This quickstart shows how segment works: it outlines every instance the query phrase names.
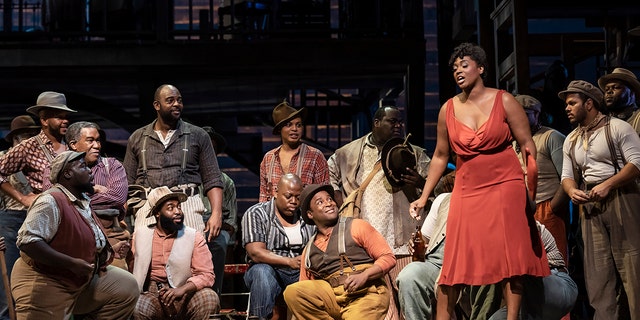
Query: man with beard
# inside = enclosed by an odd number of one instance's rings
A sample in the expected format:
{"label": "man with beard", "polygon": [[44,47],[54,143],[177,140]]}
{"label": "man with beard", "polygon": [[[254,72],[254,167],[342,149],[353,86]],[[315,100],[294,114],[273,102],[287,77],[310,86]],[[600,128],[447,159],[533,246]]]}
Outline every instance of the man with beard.
{"label": "man with beard", "polygon": [[215,277],[210,253],[203,234],[183,224],[184,216],[180,205],[189,198],[182,192],[172,192],[168,187],[164,186],[150,190],[148,197],[150,208],[149,214],[155,217],[156,225],[136,228],[133,237],[133,250],[134,254],[133,273],[141,293],[134,314],[134,319],[209,319],[209,315],[216,313],[219,309],[219,298],[212,288]]}
{"label": "man with beard", "polygon": [[640,135],[640,112],[636,103],[636,99],[640,94],[640,83],[634,73],[624,68],[615,68],[611,73],[603,76],[598,79],[598,84],[604,93],[604,100],[607,112],[612,116],[628,122]]}
{"label": "man with beard", "polygon": [[[80,121],[70,125],[65,136],[67,142],[71,150],[86,153],[85,162],[92,172],[94,179],[93,191],[90,195],[92,208],[96,213],[102,224],[111,244],[114,245],[119,242],[123,242],[121,256],[128,257],[130,233],[121,222],[124,218],[124,206],[127,196],[128,185],[126,173],[120,161],[114,158],[101,156],[101,139],[98,125],[92,122]],[[128,270],[125,259],[115,259],[112,265]]]}
{"label": "man with beard", "polygon": [[277,299],[287,286],[297,281],[299,277],[300,259],[302,248],[316,229],[302,220],[298,211],[300,194],[303,188],[301,179],[293,173],[287,173],[278,181],[276,196],[269,201],[257,203],[248,209],[243,216],[241,225],[243,231],[242,242],[247,254],[249,268],[244,277],[245,284],[251,290],[249,316],[256,316],[260,319],[271,319],[272,312],[279,313],[272,318],[279,316],[284,319],[284,311],[279,308],[274,308]]}
{"label": "man with beard", "polygon": [[[214,149],[208,134],[201,128],[182,120],[183,100],[179,90],[173,85],[163,84],[155,91],[153,104],[158,118],[148,125],[135,131],[129,138],[123,164],[127,174],[129,185],[141,185],[148,188],[155,188],[167,185],[171,190],[184,192],[189,197],[183,205],[184,223],[200,232],[206,232],[208,242],[218,236],[222,225],[222,212],[223,184]],[[154,217],[148,214],[150,208],[148,202],[137,211],[135,228],[156,224]],[[202,216],[205,210],[199,189],[202,184],[204,193],[211,203],[211,216],[205,225]]]}
{"label": "man with beard", "polygon": [[424,149],[414,145],[410,145],[415,155],[416,168],[408,168],[401,175],[401,187],[394,186],[386,179],[383,170],[373,171],[380,166],[382,150],[386,142],[394,138],[399,139],[404,138],[404,125],[401,113],[396,106],[381,106],[374,114],[372,132],[341,147],[329,159],[330,182],[335,191],[335,199],[338,206],[355,190],[362,185],[369,175],[374,174],[363,194],[362,199],[361,217],[372,225],[384,237],[396,256],[397,264],[385,277],[388,285],[392,292],[392,302],[389,308],[389,313],[386,319],[400,319],[397,298],[396,278],[401,269],[412,261],[407,245],[412,233],[415,229],[416,223],[407,213],[411,202],[417,199],[424,183],[430,160]]}
{"label": "man with beard", "polygon": [[17,319],[69,319],[72,313],[86,314],[95,319],[128,319],[132,314],[139,294],[135,280],[128,271],[108,265],[113,258],[118,258],[119,245],[111,247],[102,231],[97,218],[90,206],[90,198],[85,194],[93,191],[93,177],[84,160],[85,154],[67,150],[55,157],[51,164],[50,180],[54,186],[40,194],[29,208],[26,218],[18,234],[17,244],[21,251],[21,255],[15,263],[11,277],[12,295],[15,300]]}
{"label": "man with beard", "polygon": [[599,110],[603,100],[603,93],[589,82],[577,80],[570,83],[566,89],[557,95],[565,102],[567,115],[571,123],[578,126],[567,137],[563,145],[563,165],[561,182],[564,189],[574,203],[580,206],[581,229],[584,246],[584,277],[589,301],[595,312],[594,319],[619,319],[619,307],[623,302],[617,300],[617,288],[622,286],[626,292],[631,319],[640,319],[640,283],[638,279],[640,267],[640,193],[636,180],[640,175],[640,138],[630,124],[617,118],[603,115]]}
{"label": "man with beard", "polygon": [[284,293],[285,300],[297,319],[383,319],[387,313],[390,300],[390,290],[382,278],[396,263],[393,252],[383,236],[365,220],[338,216],[338,208],[333,198],[334,191],[332,185],[306,185],[300,197],[301,214],[306,223],[317,226],[317,232],[308,242],[302,254],[304,260],[300,269],[300,281],[287,287]]}

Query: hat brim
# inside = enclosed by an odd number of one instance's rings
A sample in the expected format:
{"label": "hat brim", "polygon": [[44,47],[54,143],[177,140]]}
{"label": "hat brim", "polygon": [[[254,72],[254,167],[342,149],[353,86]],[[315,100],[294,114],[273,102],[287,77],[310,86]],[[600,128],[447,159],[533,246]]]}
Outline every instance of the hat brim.
{"label": "hat brim", "polygon": [[597,97],[585,90],[578,89],[574,88],[570,89],[561,91],[557,94],[560,99],[564,101],[566,100],[566,96],[567,94],[576,93],[581,93],[592,99],[596,105],[596,109],[602,110],[600,109],[603,105],[603,101],[599,101]]}
{"label": "hat brim", "polygon": [[39,116],[39,113],[41,109],[45,108],[56,109],[65,111],[70,112],[78,112],[75,110],[71,109],[66,106],[60,106],[40,105],[35,105],[26,109],[26,113],[27,112],[36,116]]}
{"label": "hat brim", "polygon": [[34,133],[34,135],[38,134],[41,129],[41,127],[37,126],[29,126],[27,127],[26,127],[15,129],[11,131],[6,135],[4,139],[8,142],[12,143],[14,135],[17,135],[25,133]]}
{"label": "hat brim", "polygon": [[302,117],[300,118],[304,121],[306,117],[307,113],[306,107],[305,109],[304,107],[292,113],[286,118],[278,122],[274,127],[272,133],[275,135],[279,134],[280,131],[283,126],[288,122],[293,119],[297,117]]}
{"label": "hat brim", "polygon": [[335,193],[331,185],[314,185],[316,186],[311,186],[311,188],[302,200],[300,207],[300,211],[302,218],[306,224],[311,225],[315,225],[315,222],[309,218],[307,212],[309,208],[311,200],[315,194],[321,191],[326,191],[335,200]]}
{"label": "hat brim", "polygon": [[605,91],[606,84],[612,80],[619,80],[625,82],[636,95],[636,98],[640,98],[640,82],[636,79],[623,73],[612,73],[603,76],[598,79],[598,85],[601,90]]}
{"label": "hat brim", "polygon": [[[406,167],[415,168],[416,164],[415,157],[415,152],[410,144],[403,145],[405,139],[399,138],[392,138],[384,144],[381,154],[382,169],[388,182],[394,187],[401,187],[405,184],[401,177],[402,174],[406,173]],[[392,151],[395,151],[399,148],[405,148],[414,156],[410,158],[409,163],[400,163],[402,164],[393,163],[390,157]]]}
{"label": "hat brim", "polygon": [[149,212],[147,216],[148,217],[152,216],[156,209],[168,200],[177,198],[180,203],[185,202],[188,198],[186,194],[182,192],[173,192],[165,195],[158,199],[153,207],[151,207]]}

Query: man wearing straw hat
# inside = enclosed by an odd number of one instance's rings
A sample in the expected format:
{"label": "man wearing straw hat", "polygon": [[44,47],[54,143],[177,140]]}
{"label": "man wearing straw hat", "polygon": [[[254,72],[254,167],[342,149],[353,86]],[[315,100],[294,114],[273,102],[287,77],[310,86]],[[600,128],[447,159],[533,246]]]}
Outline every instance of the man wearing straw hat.
{"label": "man wearing straw hat", "polygon": [[623,68],[615,68],[611,73],[603,76],[598,79],[598,84],[604,93],[604,100],[607,112],[612,116],[626,121],[631,124],[634,129],[640,134],[640,114],[635,100],[640,96],[640,83],[634,73],[627,69]]}

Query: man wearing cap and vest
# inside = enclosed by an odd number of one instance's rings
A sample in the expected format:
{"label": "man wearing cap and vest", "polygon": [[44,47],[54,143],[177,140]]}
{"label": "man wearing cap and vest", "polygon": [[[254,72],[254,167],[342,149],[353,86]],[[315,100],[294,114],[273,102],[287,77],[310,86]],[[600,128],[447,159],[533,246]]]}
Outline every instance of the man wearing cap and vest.
{"label": "man wearing cap and vest", "polygon": [[[401,113],[396,106],[382,106],[374,113],[372,132],[339,148],[328,160],[331,184],[334,189],[338,207],[355,190],[368,181],[362,197],[361,217],[372,225],[384,237],[396,256],[397,264],[386,276],[386,280],[392,291],[392,301],[387,319],[400,319],[400,313],[397,307],[397,292],[395,286],[396,278],[401,269],[412,261],[407,244],[416,227],[416,222],[408,214],[409,204],[418,197],[424,184],[430,160],[423,148],[406,143],[402,148],[413,153],[412,163],[416,167],[404,168],[410,166],[386,160],[394,154],[390,152],[383,154],[384,145],[391,140],[392,146],[388,145],[386,150],[391,150],[404,142],[404,125]],[[385,166],[403,170],[390,175],[388,170],[379,170]]]}
{"label": "man wearing cap and vest", "polygon": [[276,196],[266,202],[260,202],[248,208],[242,218],[242,242],[247,254],[247,260],[249,267],[244,277],[245,284],[251,293],[249,315],[264,319],[280,317],[284,318],[285,313],[276,302],[278,298],[287,286],[298,281],[302,249],[305,244],[315,231],[315,227],[306,223],[299,214],[298,210],[300,202],[299,198],[303,188],[301,179],[292,173],[287,173],[282,176],[277,185],[278,189]]}
{"label": "man wearing cap and vest", "polygon": [[[127,173],[129,185],[141,185],[148,188],[167,186],[174,191],[181,191],[188,195],[188,199],[182,206],[184,214],[184,223],[200,232],[204,232],[208,241],[218,236],[222,225],[222,180],[215,153],[209,136],[203,129],[182,120],[183,101],[179,90],[173,85],[163,84],[155,91],[153,105],[158,117],[151,123],[135,131],[129,138],[123,164]],[[150,207],[146,204],[136,212],[135,228],[155,224],[154,217],[148,215]],[[205,209],[200,194],[200,185],[204,186],[202,192],[209,200],[212,210],[212,215],[205,225],[202,218]]]}
{"label": "man wearing cap and vest", "polygon": [[296,110],[285,101],[275,107],[272,114],[274,123],[273,134],[280,135],[282,144],[266,153],[260,165],[260,187],[259,202],[269,201],[277,193],[277,186],[281,176],[287,173],[294,173],[302,180],[303,186],[308,184],[317,183],[325,184],[329,183],[329,173],[326,159],[321,151],[302,142],[302,138],[304,134],[303,121],[306,115],[306,108]]}
{"label": "man wearing cap and vest", "polygon": [[[95,122],[79,121],[70,125],[65,136],[71,150],[86,153],[85,162],[92,172],[94,179],[93,193],[90,194],[92,208],[96,213],[105,230],[110,243],[114,245],[119,242],[124,242],[120,256],[125,257],[131,257],[127,254],[130,246],[130,234],[125,225],[121,224],[124,218],[124,206],[127,196],[128,186],[126,173],[120,161],[114,158],[101,156],[101,137],[99,132],[100,128]],[[114,259],[112,264],[128,271],[126,259]]]}
{"label": "man wearing cap and vest", "polygon": [[109,244],[96,215],[90,207],[90,199],[86,194],[93,191],[93,177],[84,160],[85,154],[72,151],[64,151],[54,158],[51,164],[50,180],[54,186],[40,194],[29,208],[26,218],[18,233],[17,244],[21,251],[20,257],[16,262],[11,276],[12,294],[15,301],[17,319],[69,319],[72,314],[85,314],[96,319],[128,319],[132,314],[139,295],[135,279],[128,271],[109,265],[113,258],[118,258],[119,246]]}
{"label": "man wearing cap and vest", "polygon": [[[10,277],[13,266],[19,255],[19,250],[16,244],[16,239],[18,231],[24,221],[26,215],[27,207],[15,199],[0,191],[0,236],[6,239],[6,246],[5,259],[8,275]],[[9,133],[5,136],[5,140],[13,145],[12,147],[17,146],[20,142],[38,134],[40,127],[35,125],[35,123],[31,116],[27,115],[22,115],[16,117],[12,120]],[[21,171],[9,176],[8,182],[18,191],[24,195],[30,194],[32,190],[24,174]],[[0,319],[9,319],[9,312],[5,295],[4,284],[0,282]],[[0,155],[4,155],[7,150],[0,152]]]}
{"label": "man wearing cap and vest", "polygon": [[634,73],[627,69],[623,68],[615,68],[611,73],[603,76],[598,79],[598,84],[604,93],[604,100],[607,112],[612,116],[630,123],[635,130],[640,134],[640,113],[636,101],[640,95],[640,83]]}
{"label": "man wearing cap and vest", "polygon": [[[537,152],[536,162],[538,169],[538,179],[536,197],[536,210],[534,218],[541,223],[552,233],[558,248],[564,259],[565,265],[568,265],[568,251],[567,230],[564,221],[568,219],[569,207],[569,199],[562,187],[560,180],[562,169],[562,148],[565,138],[563,134],[556,130],[540,124],[539,117],[542,107],[540,101],[529,95],[516,95],[515,99],[522,105],[527,115],[533,139]],[[514,140],[515,148],[522,165],[526,169],[520,148]]]}
{"label": "man wearing cap and vest", "polygon": [[380,233],[364,220],[338,216],[338,208],[333,198],[334,191],[331,185],[312,184],[305,187],[300,197],[300,211],[303,218],[309,225],[316,225],[317,231],[308,242],[302,254],[303,260],[300,267],[300,281],[289,285],[284,292],[285,300],[297,319],[383,319],[387,313],[390,300],[390,291],[382,277],[396,264],[392,250]]}
{"label": "man wearing cap and vest", "polygon": [[133,237],[134,262],[132,271],[141,294],[134,312],[134,319],[183,319],[204,320],[219,310],[220,306],[218,295],[211,289],[215,279],[210,253],[203,234],[183,224],[184,216],[180,206],[189,198],[182,191],[172,192],[166,185],[151,190],[148,195],[148,201],[150,208],[149,215],[153,215],[156,221],[155,225],[136,228]]}
{"label": "man wearing cap and vest", "polygon": [[563,147],[563,158],[562,183],[564,189],[574,203],[580,206],[581,229],[584,246],[584,275],[589,302],[595,311],[594,320],[609,319],[618,319],[617,287],[623,286],[627,294],[631,319],[640,319],[640,229],[640,193],[636,180],[640,175],[640,138],[630,124],[617,118],[603,115],[598,109],[602,107],[603,97],[602,91],[586,81],[573,80],[566,89],[558,94],[559,98],[565,101],[567,114],[571,123],[578,126],[566,138]]}

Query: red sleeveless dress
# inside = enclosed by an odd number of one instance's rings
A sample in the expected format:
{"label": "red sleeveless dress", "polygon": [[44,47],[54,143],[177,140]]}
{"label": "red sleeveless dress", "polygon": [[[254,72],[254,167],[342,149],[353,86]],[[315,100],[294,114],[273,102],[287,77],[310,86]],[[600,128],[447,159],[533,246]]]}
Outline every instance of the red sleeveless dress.
{"label": "red sleeveless dress", "polygon": [[490,116],[486,122],[475,131],[455,118],[453,100],[447,102],[446,121],[450,146],[457,155],[456,173],[454,188],[451,196],[442,272],[439,283],[447,285],[462,284],[473,285],[492,284],[513,276],[521,275],[546,276],[550,274],[547,258],[533,218],[525,214],[526,192],[523,172],[516,154],[511,145],[512,135],[506,120],[501,91],[497,93]]}

